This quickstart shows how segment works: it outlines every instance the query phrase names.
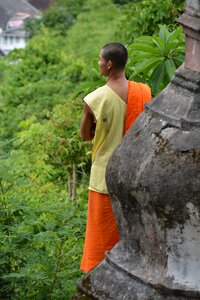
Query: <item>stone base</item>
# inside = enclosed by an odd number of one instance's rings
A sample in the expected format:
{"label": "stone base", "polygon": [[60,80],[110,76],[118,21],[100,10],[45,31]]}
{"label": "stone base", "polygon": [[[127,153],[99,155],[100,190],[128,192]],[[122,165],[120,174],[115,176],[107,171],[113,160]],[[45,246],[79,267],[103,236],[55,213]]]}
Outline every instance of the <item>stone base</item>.
{"label": "stone base", "polygon": [[128,272],[122,268],[114,262],[107,257],[105,260],[94,269],[86,275],[80,280],[78,284],[78,288],[79,292],[71,299],[76,300],[93,300],[91,299],[106,300],[164,300],[179,300],[200,299],[200,294],[194,292],[168,288],[161,285],[154,286],[148,282],[145,282],[140,278]]}
{"label": "stone base", "polygon": [[147,105],[145,111],[137,120],[114,153],[108,163],[106,181],[110,195],[113,209],[120,233],[120,241],[111,251],[106,253],[106,259],[78,282],[78,293],[74,296],[74,300],[90,299],[109,300],[181,300],[200,299],[200,181],[200,73],[186,68],[182,66],[177,72],[175,77],[168,86]]}

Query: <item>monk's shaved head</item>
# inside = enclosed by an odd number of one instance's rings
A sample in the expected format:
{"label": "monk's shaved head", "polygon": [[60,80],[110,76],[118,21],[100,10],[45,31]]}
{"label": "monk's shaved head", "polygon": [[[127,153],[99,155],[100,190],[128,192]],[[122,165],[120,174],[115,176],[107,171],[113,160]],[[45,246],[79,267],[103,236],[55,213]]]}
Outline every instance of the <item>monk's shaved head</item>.
{"label": "monk's shaved head", "polygon": [[102,55],[105,60],[107,61],[111,60],[114,65],[116,69],[124,69],[128,58],[128,54],[127,50],[122,44],[118,43],[110,43],[105,45],[104,45],[102,49]]}

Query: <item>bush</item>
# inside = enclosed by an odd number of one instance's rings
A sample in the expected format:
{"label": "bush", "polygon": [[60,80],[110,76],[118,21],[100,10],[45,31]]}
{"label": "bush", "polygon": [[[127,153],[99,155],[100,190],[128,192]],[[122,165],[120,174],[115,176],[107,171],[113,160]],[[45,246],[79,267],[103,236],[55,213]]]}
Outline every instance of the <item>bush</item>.
{"label": "bush", "polygon": [[125,6],[120,28],[119,35],[125,43],[130,44],[134,41],[135,38],[144,35],[151,35],[156,32],[159,24],[165,24],[170,25],[170,29],[173,30],[177,27],[176,19],[180,14],[183,10],[185,0],[151,0],[153,1],[146,0],[130,3]]}
{"label": "bush", "polygon": [[132,72],[131,77],[136,78],[139,76],[139,80],[148,82],[152,88],[153,94],[159,93],[170,81],[174,75],[176,68],[180,66],[184,59],[184,53],[185,49],[184,42],[184,36],[183,32],[182,27],[178,27],[175,31],[169,32],[166,25],[161,25],[163,26],[159,26],[159,31],[158,35],[148,36],[143,36],[136,38],[133,44],[129,46],[130,57],[129,68]]}
{"label": "bush", "polygon": [[0,157],[0,196],[1,200],[0,229],[0,235],[1,239],[0,246],[0,293],[1,299],[39,299],[69,299],[70,294],[74,291],[77,278],[81,275],[79,269],[80,257],[82,252],[86,215],[86,194],[80,187],[77,198],[73,202],[68,200],[66,187],[61,182],[51,183],[47,180],[52,171],[50,166],[44,163],[44,159],[39,152],[37,155],[29,154],[23,151],[15,151],[11,154]]}

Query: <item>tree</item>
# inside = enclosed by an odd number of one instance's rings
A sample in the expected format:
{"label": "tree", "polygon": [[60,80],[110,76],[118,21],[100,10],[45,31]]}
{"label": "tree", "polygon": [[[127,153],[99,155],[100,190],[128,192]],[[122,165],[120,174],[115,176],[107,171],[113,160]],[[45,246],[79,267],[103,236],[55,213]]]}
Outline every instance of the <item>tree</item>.
{"label": "tree", "polygon": [[131,44],[136,37],[143,35],[152,35],[158,31],[158,24],[164,24],[169,25],[171,30],[173,30],[178,26],[176,22],[176,18],[182,13],[185,0],[153,0],[150,2],[147,0],[136,2],[131,2],[126,5],[124,9],[118,35],[121,40],[127,44]]}
{"label": "tree", "polygon": [[184,35],[181,27],[179,27],[175,30],[171,32],[168,30],[166,25],[161,25],[163,26],[159,26],[159,31],[158,35],[147,36],[143,36],[136,38],[133,44],[129,46],[130,57],[129,68],[132,72],[131,77],[135,78],[139,75],[141,81],[148,81],[152,88],[154,94],[156,94],[162,90],[170,81],[174,75],[176,69],[180,66],[184,59],[185,46],[184,45]]}
{"label": "tree", "polygon": [[48,28],[54,31],[54,34],[63,36],[63,37],[67,35],[68,29],[73,25],[76,20],[76,18],[80,11],[85,1],[86,0],[78,0],[74,1],[70,0],[55,0],[47,11],[43,12],[42,18],[40,19],[28,19],[26,23],[25,24],[26,29],[30,32],[32,36],[35,35],[40,34],[41,30],[43,27]]}

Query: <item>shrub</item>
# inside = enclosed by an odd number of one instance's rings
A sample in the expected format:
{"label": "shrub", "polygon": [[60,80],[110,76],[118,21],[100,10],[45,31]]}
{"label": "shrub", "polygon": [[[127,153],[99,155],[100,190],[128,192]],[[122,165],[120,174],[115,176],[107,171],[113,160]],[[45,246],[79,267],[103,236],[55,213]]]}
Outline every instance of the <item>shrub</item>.
{"label": "shrub", "polygon": [[178,27],[175,31],[169,32],[166,25],[161,25],[163,26],[159,26],[159,31],[158,35],[148,36],[142,36],[136,39],[133,44],[129,46],[130,53],[130,57],[129,68],[132,72],[131,77],[136,78],[139,76],[139,79],[145,82],[146,80],[151,86],[154,94],[156,94],[162,90],[169,82],[172,78],[175,72],[176,68],[180,66],[184,59],[184,53],[185,49],[184,44],[184,36],[182,31],[182,27]]}

